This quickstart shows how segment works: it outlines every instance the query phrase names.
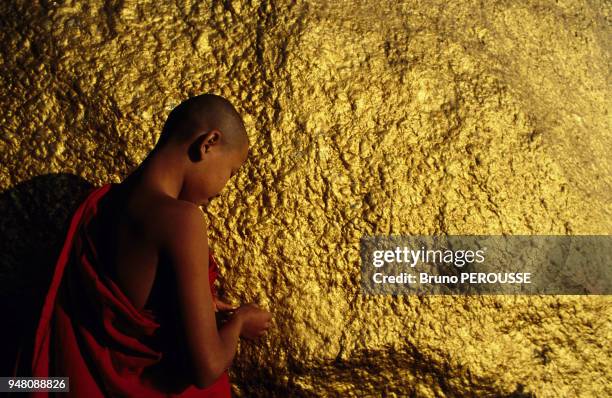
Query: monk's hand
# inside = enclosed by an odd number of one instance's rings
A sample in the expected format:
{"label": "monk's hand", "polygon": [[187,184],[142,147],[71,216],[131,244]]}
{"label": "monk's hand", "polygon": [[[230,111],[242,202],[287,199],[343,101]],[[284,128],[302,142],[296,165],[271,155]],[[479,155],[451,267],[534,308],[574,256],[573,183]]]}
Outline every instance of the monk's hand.
{"label": "monk's hand", "polygon": [[254,304],[246,304],[241,306],[235,311],[234,315],[240,319],[242,324],[240,335],[245,338],[253,340],[263,336],[270,326],[272,317],[271,313],[261,308]]}
{"label": "monk's hand", "polygon": [[238,307],[226,302],[215,296],[213,298],[213,303],[215,312],[224,311],[235,311]]}

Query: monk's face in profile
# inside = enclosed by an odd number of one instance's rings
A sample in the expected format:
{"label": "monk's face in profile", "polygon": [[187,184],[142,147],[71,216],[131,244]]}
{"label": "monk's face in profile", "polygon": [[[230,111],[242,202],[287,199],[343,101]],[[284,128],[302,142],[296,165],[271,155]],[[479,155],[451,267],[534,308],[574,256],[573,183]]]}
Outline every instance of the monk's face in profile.
{"label": "monk's face in profile", "polygon": [[231,177],[235,175],[246,160],[248,155],[248,143],[240,148],[235,148],[223,141],[223,131],[213,130],[197,138],[190,148],[190,167],[185,177],[183,191],[185,198],[201,206],[206,206],[215,197],[219,195]]}

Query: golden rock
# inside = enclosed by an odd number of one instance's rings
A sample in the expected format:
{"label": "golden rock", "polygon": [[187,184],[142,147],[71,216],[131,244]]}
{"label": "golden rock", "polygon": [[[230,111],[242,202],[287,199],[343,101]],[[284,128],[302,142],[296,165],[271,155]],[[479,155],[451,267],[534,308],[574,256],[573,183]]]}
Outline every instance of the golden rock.
{"label": "golden rock", "polygon": [[[238,397],[523,396],[611,396],[612,299],[608,296],[369,297],[359,293],[359,237],[372,234],[609,234],[612,230],[612,137],[610,125],[610,3],[579,1],[446,2],[434,1],[116,1],[2,1],[2,52],[0,141],[2,206],[14,214],[2,222],[3,236],[21,236],[28,231],[20,219],[66,220],[68,197],[74,201],[83,184],[65,175],[57,180],[18,189],[36,176],[73,174],[94,185],[120,181],[143,159],[155,143],[168,111],[186,97],[210,91],[228,97],[245,116],[251,143],[250,161],[208,212],[211,244],[219,259],[225,296],[234,301],[257,301],[275,314],[274,329],[261,344],[242,343],[231,373]],[[56,248],[58,237],[27,244],[6,238],[2,282],[6,292],[19,288],[19,256],[35,247]],[[49,222],[50,231],[61,237],[58,225]],[[36,213],[18,213],[23,208],[37,208]]]}

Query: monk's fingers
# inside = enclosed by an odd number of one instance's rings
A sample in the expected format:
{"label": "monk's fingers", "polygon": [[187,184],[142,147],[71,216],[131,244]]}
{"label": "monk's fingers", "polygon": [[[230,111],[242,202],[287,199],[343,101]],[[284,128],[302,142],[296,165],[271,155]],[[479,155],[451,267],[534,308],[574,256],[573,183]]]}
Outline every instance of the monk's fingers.
{"label": "monk's fingers", "polygon": [[215,301],[215,305],[218,311],[231,311],[237,309],[237,307],[220,299],[216,298]]}

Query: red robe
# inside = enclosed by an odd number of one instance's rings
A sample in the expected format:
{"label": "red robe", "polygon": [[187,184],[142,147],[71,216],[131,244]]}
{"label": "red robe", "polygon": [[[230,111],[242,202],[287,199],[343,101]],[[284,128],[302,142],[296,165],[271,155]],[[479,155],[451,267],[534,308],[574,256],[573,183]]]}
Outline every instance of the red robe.
{"label": "red robe", "polygon": [[[32,355],[32,377],[69,376],[70,393],[61,395],[69,397],[202,397],[227,398],[232,396],[227,371],[211,387],[199,389],[193,385],[186,385],[178,391],[164,392],[151,384],[143,373],[160,363],[164,355],[175,356],[177,351],[162,351],[156,341],[156,332],[161,325],[151,310],[138,310],[111,279],[103,273],[98,260],[95,244],[87,229],[88,224],[96,214],[100,200],[113,184],[107,184],[92,191],[73,216],[65,242],[58,260],[36,332]],[[213,283],[218,274],[218,265],[210,253],[209,282],[214,295]],[[35,397],[48,397],[47,393],[31,393]]]}

